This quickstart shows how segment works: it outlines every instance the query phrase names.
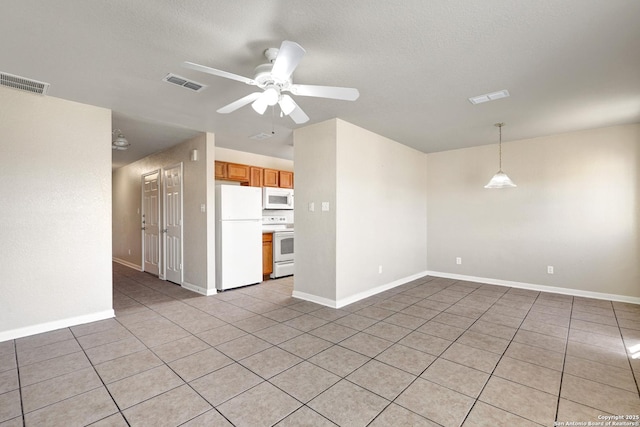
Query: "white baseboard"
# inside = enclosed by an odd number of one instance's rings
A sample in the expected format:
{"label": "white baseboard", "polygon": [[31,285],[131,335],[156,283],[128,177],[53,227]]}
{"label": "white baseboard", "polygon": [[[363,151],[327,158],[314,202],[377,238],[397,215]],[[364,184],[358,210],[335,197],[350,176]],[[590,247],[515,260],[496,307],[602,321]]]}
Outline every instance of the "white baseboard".
{"label": "white baseboard", "polygon": [[333,308],[340,308],[385,291],[428,275],[426,271],[412,275],[402,278],[386,284],[381,285],[376,287],[338,300],[334,300],[294,290],[292,294],[293,297],[316,303]]}
{"label": "white baseboard", "polygon": [[138,271],[143,271],[141,266],[139,265],[134,264],[130,262],[119,258],[114,257],[113,256],[112,261],[125,266],[129,267]]}
{"label": "white baseboard", "polygon": [[181,286],[184,288],[200,294],[202,295],[209,296],[214,295],[218,292],[217,291],[216,289],[207,289],[187,282],[183,282]]}
{"label": "white baseboard", "polygon": [[98,321],[115,317],[114,309],[112,309],[85,315],[77,316],[39,324],[0,332],[0,342],[51,331],[63,328],[70,327],[92,322]]}
{"label": "white baseboard", "polygon": [[517,288],[553,293],[590,298],[608,300],[636,304],[640,304],[640,297],[635,297],[622,295],[580,290],[576,289],[542,285],[532,284],[528,283],[470,276],[443,272],[427,271],[426,274],[433,277],[437,277],[481,283],[493,285],[506,286]]}

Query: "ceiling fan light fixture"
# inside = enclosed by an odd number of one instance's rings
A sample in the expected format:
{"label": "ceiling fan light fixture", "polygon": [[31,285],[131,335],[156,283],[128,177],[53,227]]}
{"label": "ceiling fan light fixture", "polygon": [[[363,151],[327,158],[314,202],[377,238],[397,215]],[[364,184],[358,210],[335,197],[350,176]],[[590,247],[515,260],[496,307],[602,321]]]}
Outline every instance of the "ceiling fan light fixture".
{"label": "ceiling fan light fixture", "polygon": [[295,109],[296,105],[295,103],[290,96],[286,95],[280,97],[279,104],[283,114],[288,115]]}
{"label": "ceiling fan light fixture", "polygon": [[266,105],[271,106],[273,106],[277,104],[280,97],[280,93],[279,92],[275,87],[271,86],[266,88],[262,96],[264,98]]}
{"label": "ceiling fan light fixture", "polygon": [[492,189],[513,188],[518,186],[502,171],[501,163],[502,161],[501,134],[501,129],[506,124],[502,123],[496,123],[495,126],[499,128],[499,169],[497,173],[492,177],[488,184],[483,188]]}
{"label": "ceiling fan light fixture", "polygon": [[131,144],[127,140],[119,129],[114,129],[111,133],[117,137],[112,141],[112,149],[117,150],[124,150],[128,149]]}
{"label": "ceiling fan light fixture", "polygon": [[268,106],[263,96],[261,96],[251,104],[252,107],[258,114],[263,115],[266,110]]}

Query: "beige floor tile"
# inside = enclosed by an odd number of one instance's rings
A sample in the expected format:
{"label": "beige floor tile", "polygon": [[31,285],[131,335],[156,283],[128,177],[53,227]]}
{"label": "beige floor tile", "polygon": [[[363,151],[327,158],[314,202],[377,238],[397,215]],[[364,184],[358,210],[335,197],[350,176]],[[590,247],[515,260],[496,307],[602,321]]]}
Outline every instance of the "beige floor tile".
{"label": "beige floor tile", "polygon": [[460,328],[432,320],[427,322],[417,329],[418,332],[420,332],[431,335],[451,341],[455,340],[461,335],[465,332],[465,329]]}
{"label": "beige floor tile", "polygon": [[394,344],[375,358],[378,360],[414,375],[419,375],[437,358],[434,356],[400,344]]}
{"label": "beige floor tile", "polygon": [[522,309],[508,305],[501,305],[497,304],[487,310],[487,313],[491,313],[496,314],[513,317],[513,318],[524,319],[527,314],[528,314],[529,310],[527,309]]}
{"label": "beige floor tile", "polygon": [[569,340],[572,341],[615,350],[624,350],[624,345],[621,337],[608,336],[574,329],[571,329],[569,333]]}
{"label": "beige floor tile", "polygon": [[217,408],[220,412],[236,426],[241,427],[258,427],[262,426],[266,427],[271,426],[289,415],[301,406],[300,402],[278,389],[268,382],[264,382],[259,385],[229,400]]}
{"label": "beige floor tile", "polygon": [[101,387],[85,393],[59,402],[30,413],[25,414],[25,424],[27,427],[34,426],[69,426],[72,419],[75,425],[88,425],[94,422],[116,413],[118,409],[104,387]]}
{"label": "beige floor tile", "polygon": [[125,409],[184,384],[183,380],[179,377],[170,369],[165,365],[157,367],[123,379],[107,385],[107,387],[120,408]]}
{"label": "beige floor tile", "polygon": [[122,414],[118,412],[118,413],[109,416],[89,425],[89,426],[94,427],[129,427],[125,419]]}
{"label": "beige floor tile", "polygon": [[1,394],[0,395],[0,422],[3,422],[12,419],[21,415],[22,414],[21,403],[20,390],[15,390]]}
{"label": "beige floor tile", "polygon": [[409,329],[388,323],[385,321],[381,321],[365,329],[364,332],[386,340],[392,342],[396,342],[413,331]]}
{"label": "beige floor tile", "polygon": [[24,387],[21,390],[24,413],[27,413],[60,401],[67,398],[78,395],[102,386],[102,383],[92,367],[82,369],[40,382]]}
{"label": "beige floor tile", "polygon": [[336,345],[308,359],[310,362],[328,370],[341,377],[345,377],[359,367],[366,363],[370,358],[361,354],[340,346]]}
{"label": "beige floor tile", "polygon": [[21,338],[15,340],[16,347],[18,354],[26,350],[45,347],[42,350],[57,348],[55,347],[48,347],[54,344],[75,339],[69,328],[64,328],[48,332],[33,335]]}
{"label": "beige floor tile", "polygon": [[193,419],[188,422],[181,425],[183,427],[233,427],[233,425],[227,420],[215,409],[212,409]]}
{"label": "beige floor tile", "polygon": [[561,396],[563,398],[611,413],[635,413],[640,407],[640,401],[637,392],[633,393],[619,388],[577,377],[566,373],[563,377]]}
{"label": "beige floor tile", "polygon": [[211,409],[211,406],[206,401],[187,385],[183,385],[160,395],[152,398],[122,412],[131,425],[135,425],[164,426],[169,427],[179,425]]}
{"label": "beige floor tile", "polygon": [[515,328],[488,322],[480,320],[477,320],[469,329],[469,331],[480,333],[503,339],[510,340],[512,339],[517,331],[517,329]]}
{"label": "beige floor tile", "polygon": [[504,339],[481,333],[471,331],[467,331],[456,340],[457,343],[469,346],[499,354],[503,354],[509,344],[509,340]]}
{"label": "beige floor tile", "polygon": [[547,335],[565,340],[568,334],[569,328],[563,326],[559,326],[544,322],[530,319],[525,319],[519,329],[523,330],[540,333],[540,334]]}
{"label": "beige floor tile", "polygon": [[334,323],[329,323],[313,330],[309,331],[310,334],[331,342],[337,343],[357,333],[358,331],[354,329]]}
{"label": "beige floor tile", "polygon": [[20,372],[20,380],[23,387],[61,375],[63,375],[81,369],[91,367],[90,363],[84,352],[81,351],[57,357],[21,367]]}
{"label": "beige floor tile", "polygon": [[91,362],[95,365],[147,349],[145,345],[141,341],[134,337],[132,337],[117,342],[87,349],[86,353]]}
{"label": "beige floor tile", "polygon": [[483,402],[499,408],[524,418],[546,426],[552,425],[555,418],[557,400],[557,396],[550,394],[494,376],[492,376],[478,399]]}
{"label": "beige floor tile", "polygon": [[236,322],[232,325],[246,332],[251,333],[277,324],[277,322],[271,319],[265,317],[261,315],[256,315]]}
{"label": "beige floor tile", "polygon": [[284,308],[277,309],[270,312],[265,313],[262,315],[278,322],[284,322],[292,319],[301,315],[301,312],[284,307]]}
{"label": "beige floor tile", "polygon": [[296,300],[298,301],[287,308],[306,313],[308,313],[324,308],[324,306],[313,302],[308,301]]}
{"label": "beige floor tile", "polygon": [[[477,401],[468,416],[462,427],[538,427],[541,425],[518,416],[498,408],[479,401]],[[553,424],[549,424],[551,427]]]}
{"label": "beige floor tile", "polygon": [[348,376],[346,379],[389,400],[395,399],[409,384],[415,380],[416,376],[383,363],[375,360],[371,360]]}
{"label": "beige floor tile", "polygon": [[413,316],[408,314],[398,312],[384,319],[385,322],[392,324],[409,329],[413,330],[425,323],[427,319],[420,317]]}
{"label": "beige floor tile", "polygon": [[632,392],[637,392],[637,386],[630,368],[620,368],[568,355],[566,358],[564,372],[575,376],[620,388]]}
{"label": "beige floor tile", "polygon": [[599,323],[589,322],[577,319],[573,319],[571,322],[571,329],[575,329],[580,330],[587,332],[610,336],[615,337],[620,337],[620,329],[616,326],[604,325]]}
{"label": "beige floor tile", "polygon": [[432,382],[443,386],[473,398],[477,398],[489,378],[489,374],[475,369],[440,358],[433,362],[421,376],[423,378]]}
{"label": "beige floor tile", "polygon": [[269,343],[252,335],[246,335],[234,340],[216,346],[216,349],[234,360],[240,360],[273,346]]}
{"label": "beige floor tile", "polygon": [[571,320],[571,317],[569,313],[561,316],[538,312],[531,312],[526,316],[525,321],[530,320],[545,323],[552,325],[568,328]]}
{"label": "beige floor tile", "polygon": [[542,348],[560,353],[565,353],[566,341],[567,340],[535,332],[520,329],[514,337],[513,341]]}
{"label": "beige floor tile", "polygon": [[17,369],[13,369],[0,372],[0,394],[15,390],[19,388],[18,373]]}
{"label": "beige floor tile", "polygon": [[431,319],[440,313],[440,310],[436,310],[431,308],[425,307],[415,304],[403,309],[400,313],[420,318],[425,320],[429,320]]}
{"label": "beige floor tile", "polygon": [[419,378],[396,399],[395,403],[443,426],[458,426],[462,423],[473,404],[474,399],[424,379]]}
{"label": "beige floor tile", "polygon": [[448,308],[445,312],[446,313],[458,315],[470,318],[471,319],[476,320],[484,314],[487,310],[487,308],[480,308],[474,307],[467,303],[463,299],[457,303]]}
{"label": "beige floor tile", "polygon": [[289,326],[282,324],[277,324],[264,329],[262,329],[252,334],[272,344],[276,345],[289,340],[303,333],[303,332],[299,330]]}
{"label": "beige floor tile", "polygon": [[348,327],[355,330],[360,331],[366,329],[377,322],[376,320],[371,318],[352,313],[348,315],[340,318],[335,321],[337,324]]}
{"label": "beige floor tile", "polygon": [[391,426],[398,427],[437,427],[439,425],[431,421],[392,402],[381,414],[380,413],[368,427],[387,427]]}
{"label": "beige floor tile", "polygon": [[253,355],[239,362],[248,369],[265,379],[268,379],[301,362],[302,359],[277,347],[272,347],[259,353]]}
{"label": "beige floor tile", "polygon": [[404,338],[397,343],[437,356],[438,356],[450,346],[452,342],[444,339],[418,332],[413,332]]}
{"label": "beige floor tile", "polygon": [[356,310],[356,314],[357,314],[377,320],[382,320],[394,314],[394,311],[385,309],[380,307],[370,306],[357,311]]}
{"label": "beige floor tile", "polygon": [[478,319],[484,321],[514,328],[518,328],[522,322],[522,318],[513,317],[495,313],[491,313],[487,312],[482,316]]}
{"label": "beige floor tile", "polygon": [[131,332],[124,328],[124,327],[120,325],[106,330],[78,337],[77,340],[82,348],[86,349],[122,340],[133,336]]}
{"label": "beige floor tile", "polygon": [[392,342],[363,332],[359,332],[341,342],[339,345],[369,357],[373,358],[392,345]]}
{"label": "beige floor tile", "polygon": [[195,380],[189,384],[212,405],[217,406],[233,397],[262,382],[261,378],[239,364],[234,363]]}
{"label": "beige floor tile", "polygon": [[[76,352],[81,351],[82,349],[76,340],[72,339],[45,344],[41,346],[35,346],[35,343],[44,342],[48,342],[43,336],[40,340],[34,341],[27,341],[27,344],[17,348],[17,357],[20,368],[24,366]],[[68,330],[64,329],[69,333]]]}
{"label": "beige floor tile", "polygon": [[303,362],[272,378],[270,382],[305,404],[340,380],[340,377],[326,370],[308,362]]}
{"label": "beige floor tile", "polygon": [[501,359],[496,368],[493,375],[551,394],[557,396],[560,390],[561,372],[505,356]]}
{"label": "beige floor tile", "polygon": [[309,334],[305,333],[294,338],[279,345],[279,347],[304,359],[306,359],[334,345],[330,342]]}
{"label": "beige floor tile", "polygon": [[212,346],[216,346],[223,343],[227,342],[246,335],[246,332],[234,326],[230,325],[224,325],[207,331],[202,333],[196,334],[196,336],[204,341],[208,344]]}
{"label": "beige floor tile", "polygon": [[428,308],[436,311],[441,312],[445,310],[451,306],[453,304],[441,302],[428,299],[424,299],[415,304],[416,306]]}
{"label": "beige floor tile", "polygon": [[571,318],[590,322],[599,323],[605,325],[613,326],[617,326],[617,322],[615,317],[610,315],[604,316],[588,312],[575,311],[571,314]]}
{"label": "beige floor tile", "polygon": [[450,361],[488,373],[492,372],[501,356],[501,355],[472,347],[456,343],[453,343],[442,355],[441,357]]}
{"label": "beige floor tile", "polygon": [[230,364],[234,361],[214,348],[208,349],[188,356],[169,363],[169,365],[184,381],[189,382]]}
{"label": "beige floor tile", "polygon": [[[303,314],[303,315],[293,318],[282,323],[286,325],[292,327],[301,331],[306,332],[319,327],[328,323],[328,322],[322,319],[312,316],[308,314]],[[344,317],[339,320],[345,319]]]}
{"label": "beige floor tile", "polygon": [[541,366],[561,372],[563,368],[564,358],[564,354],[546,350],[543,348],[515,342],[511,342],[504,355],[505,356],[509,357]]}
{"label": "beige floor tile", "polygon": [[3,353],[5,354],[0,354],[0,372],[6,371],[7,370],[16,369],[17,367],[16,355],[13,353]]}
{"label": "beige floor tile", "polygon": [[149,350],[145,350],[116,359],[111,360],[95,366],[96,370],[104,382],[108,384],[139,373],[162,365],[162,361]]}
{"label": "beige floor tile", "polygon": [[70,329],[75,337],[78,338],[87,335],[105,331],[114,328],[120,328],[121,324],[113,318],[104,320],[70,327]]}
{"label": "beige floor tile", "polygon": [[471,319],[467,317],[457,315],[444,312],[434,317],[432,320],[452,326],[460,328],[465,329],[469,328],[475,321],[475,319]]}
{"label": "beige floor tile", "polygon": [[569,421],[575,422],[583,422],[587,423],[590,422],[594,423],[601,422],[603,420],[597,417],[605,415],[612,415],[601,410],[593,408],[561,398],[559,402],[557,418],[558,422],[563,422],[567,425]]}
{"label": "beige floor tile", "polygon": [[201,351],[210,348],[208,344],[193,335],[189,335],[189,336],[157,346],[152,348],[152,351],[162,360],[167,363],[190,355]]}
{"label": "beige floor tile", "polygon": [[303,426],[308,427],[335,427],[335,424],[316,412],[305,406],[300,408],[277,424],[276,427],[299,427]]}
{"label": "beige floor tile", "polygon": [[344,426],[365,426],[373,420],[390,402],[348,381],[342,380],[330,388],[308,403],[309,407],[339,425]]}

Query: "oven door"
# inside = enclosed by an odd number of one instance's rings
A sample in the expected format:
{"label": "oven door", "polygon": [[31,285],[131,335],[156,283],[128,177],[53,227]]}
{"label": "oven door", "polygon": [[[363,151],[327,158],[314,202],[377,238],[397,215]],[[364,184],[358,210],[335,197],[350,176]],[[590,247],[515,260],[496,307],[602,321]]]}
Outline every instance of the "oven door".
{"label": "oven door", "polygon": [[292,262],[294,259],[294,232],[290,231],[284,232],[275,232],[273,235],[273,259],[274,263],[285,262]]}

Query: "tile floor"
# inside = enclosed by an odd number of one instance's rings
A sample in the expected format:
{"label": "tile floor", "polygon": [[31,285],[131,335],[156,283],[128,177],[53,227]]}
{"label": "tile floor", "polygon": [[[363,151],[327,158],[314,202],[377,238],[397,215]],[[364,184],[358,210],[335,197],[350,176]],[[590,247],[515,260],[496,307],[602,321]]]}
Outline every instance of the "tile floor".
{"label": "tile floor", "polygon": [[636,305],[427,277],[337,310],[292,298],[292,277],[205,297],[119,265],[114,265],[114,305],[116,318],[0,343],[0,426],[141,426],[440,426],[553,426],[555,422],[595,422],[603,415],[640,415],[640,359],[631,359],[632,347],[640,345],[640,306]]}

